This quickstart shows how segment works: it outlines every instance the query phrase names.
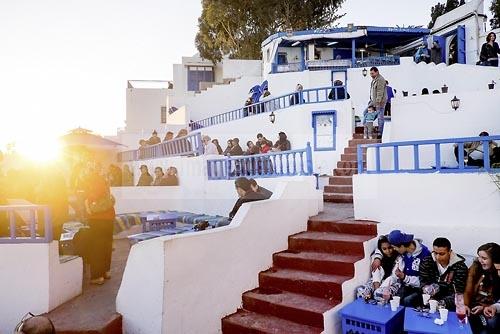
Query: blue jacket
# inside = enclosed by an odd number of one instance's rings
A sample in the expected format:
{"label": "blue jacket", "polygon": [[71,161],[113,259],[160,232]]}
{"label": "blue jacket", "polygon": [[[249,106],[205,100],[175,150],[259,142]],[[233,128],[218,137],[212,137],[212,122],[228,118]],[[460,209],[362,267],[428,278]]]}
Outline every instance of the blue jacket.
{"label": "blue jacket", "polygon": [[417,239],[414,240],[416,247],[415,251],[411,254],[407,253],[403,255],[403,260],[405,265],[404,269],[405,277],[403,281],[405,285],[416,287],[420,287],[420,281],[419,277],[420,273],[420,264],[426,257],[431,255],[431,253],[427,247],[421,243],[421,241]]}

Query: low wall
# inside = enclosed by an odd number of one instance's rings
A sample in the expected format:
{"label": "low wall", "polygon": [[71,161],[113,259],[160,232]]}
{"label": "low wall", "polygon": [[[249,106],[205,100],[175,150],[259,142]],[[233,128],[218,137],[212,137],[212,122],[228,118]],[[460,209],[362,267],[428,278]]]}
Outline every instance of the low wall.
{"label": "low wall", "polygon": [[308,217],[317,214],[322,201],[319,197],[317,191],[306,181],[281,182],[276,188],[272,199],[243,204],[230,226],[196,233],[158,238],[136,244],[132,247],[117,298],[117,311],[123,315],[124,333],[156,334],[161,333],[220,333],[221,318],[236,311],[241,304],[242,293],[258,286],[258,273],[272,266],[272,254],[287,248],[287,236],[306,230]]}
{"label": "low wall", "polygon": [[48,312],[65,302],[81,294],[82,284],[82,271],[83,267],[81,257],[65,263],[59,263],[58,243],[55,241],[49,244],[0,244],[0,276],[2,280],[0,287],[0,333],[12,333],[13,329],[24,315],[29,312],[36,314]]}
{"label": "low wall", "polygon": [[436,237],[443,236],[449,238],[455,251],[466,254],[475,254],[478,246],[487,242],[495,242],[500,243],[500,191],[494,183],[488,174],[481,173],[467,174],[407,174],[357,175],[353,178],[355,218],[379,221],[378,230],[379,234],[385,234],[394,229],[400,229],[423,239],[425,244],[430,245]]}

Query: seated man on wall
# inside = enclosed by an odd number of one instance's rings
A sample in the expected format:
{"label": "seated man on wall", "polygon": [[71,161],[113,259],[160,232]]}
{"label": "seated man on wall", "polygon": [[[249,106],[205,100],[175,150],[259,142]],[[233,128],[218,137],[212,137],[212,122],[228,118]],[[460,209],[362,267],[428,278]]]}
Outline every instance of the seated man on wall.
{"label": "seated man on wall", "polygon": [[235,187],[239,197],[229,215],[229,219],[232,220],[243,203],[252,202],[254,201],[265,200],[265,196],[252,190],[251,184],[249,180],[245,177],[241,177],[235,180]]}
{"label": "seated man on wall", "polygon": [[[484,158],[483,145],[481,141],[476,141],[474,142],[468,142],[464,143],[464,153],[463,151],[464,159],[464,166],[471,166],[484,167]],[[493,141],[489,141],[489,148],[490,164],[496,163],[500,161],[493,161],[491,159],[496,160],[495,155],[495,150],[498,145]],[[456,158],[457,162],[459,161],[458,144],[454,144],[454,154]],[[488,132],[484,131],[479,134],[480,137],[489,136]]]}
{"label": "seated man on wall", "polygon": [[262,194],[265,198],[265,199],[269,199],[272,195],[274,193],[265,188],[258,185],[255,179],[251,178],[253,179],[249,179],[251,187],[254,192]]}
{"label": "seated man on wall", "polygon": [[422,293],[431,295],[431,299],[436,300],[448,310],[455,310],[455,293],[464,293],[467,279],[468,269],[465,263],[465,259],[452,251],[450,240],[441,237],[434,240],[432,254],[424,259],[420,264],[420,283],[422,287]]}
{"label": "seated man on wall", "polygon": [[414,307],[421,304],[420,275],[420,262],[431,254],[427,247],[421,243],[421,240],[415,239],[413,235],[404,233],[399,230],[392,230],[388,236],[388,240],[395,250],[403,257],[404,265],[404,270],[396,269],[395,274],[402,283],[401,290],[399,294],[401,297],[401,304],[404,306],[410,306]]}

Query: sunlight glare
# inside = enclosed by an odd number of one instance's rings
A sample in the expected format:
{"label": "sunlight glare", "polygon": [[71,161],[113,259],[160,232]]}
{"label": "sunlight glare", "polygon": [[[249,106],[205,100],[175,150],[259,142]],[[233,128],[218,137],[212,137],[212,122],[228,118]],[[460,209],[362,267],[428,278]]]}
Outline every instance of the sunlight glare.
{"label": "sunlight glare", "polygon": [[39,163],[45,163],[57,161],[60,156],[61,152],[61,145],[57,138],[38,138],[37,136],[36,140],[16,142],[16,151],[22,156],[26,159],[32,162]]}

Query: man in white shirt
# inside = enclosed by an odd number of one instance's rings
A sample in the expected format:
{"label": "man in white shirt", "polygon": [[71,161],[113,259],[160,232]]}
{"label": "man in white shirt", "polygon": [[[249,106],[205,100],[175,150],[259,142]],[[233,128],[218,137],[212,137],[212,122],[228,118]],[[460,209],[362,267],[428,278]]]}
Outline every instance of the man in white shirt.
{"label": "man in white shirt", "polygon": [[208,136],[206,135],[202,137],[202,139],[204,147],[204,155],[219,155],[216,145],[212,143],[211,138]]}

